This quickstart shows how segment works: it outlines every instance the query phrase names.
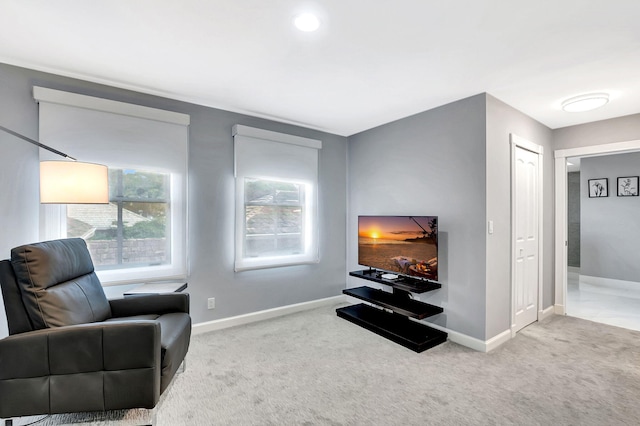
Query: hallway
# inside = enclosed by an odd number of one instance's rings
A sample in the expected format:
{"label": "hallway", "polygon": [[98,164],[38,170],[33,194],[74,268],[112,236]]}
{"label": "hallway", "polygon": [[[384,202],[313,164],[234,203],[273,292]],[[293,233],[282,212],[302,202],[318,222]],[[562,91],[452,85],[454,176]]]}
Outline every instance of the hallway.
{"label": "hallway", "polygon": [[580,276],[577,268],[569,268],[567,284],[567,315],[606,324],[640,331],[640,290],[633,290],[621,288],[614,288],[592,285],[580,281]]}

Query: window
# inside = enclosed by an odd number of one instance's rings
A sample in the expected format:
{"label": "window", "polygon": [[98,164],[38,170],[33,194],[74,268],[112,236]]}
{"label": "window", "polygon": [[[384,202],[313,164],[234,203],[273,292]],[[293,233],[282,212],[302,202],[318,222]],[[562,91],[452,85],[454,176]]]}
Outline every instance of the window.
{"label": "window", "polygon": [[67,225],[67,237],[79,237],[85,239],[97,270],[120,268],[124,266],[145,266],[166,265],[171,263],[171,251],[170,194],[169,175],[158,173],[133,170],[111,169],[109,173],[109,182],[110,202],[106,205],[68,205],[66,217]]}
{"label": "window", "polygon": [[[184,279],[187,274],[187,164],[189,115],[38,87],[34,87],[34,98],[39,102],[40,124],[40,140],[83,161],[105,164],[109,169],[110,204],[104,205],[42,205],[41,235],[43,239],[49,239],[79,236],[86,240],[99,277],[103,283],[136,282],[155,279]],[[47,151],[41,150],[40,159],[60,160]]]}
{"label": "window", "polygon": [[273,181],[254,178],[245,178],[244,184],[245,198],[245,208],[244,221],[245,225],[244,248],[243,256],[247,258],[263,256],[285,256],[298,255],[304,253],[306,240],[305,227],[305,215],[309,208],[305,201],[306,185],[300,183],[281,181]]}
{"label": "window", "polygon": [[233,130],[235,151],[236,191],[236,250],[235,267],[236,271],[318,262],[317,219],[317,175],[318,151],[322,145],[320,141],[236,125]]}

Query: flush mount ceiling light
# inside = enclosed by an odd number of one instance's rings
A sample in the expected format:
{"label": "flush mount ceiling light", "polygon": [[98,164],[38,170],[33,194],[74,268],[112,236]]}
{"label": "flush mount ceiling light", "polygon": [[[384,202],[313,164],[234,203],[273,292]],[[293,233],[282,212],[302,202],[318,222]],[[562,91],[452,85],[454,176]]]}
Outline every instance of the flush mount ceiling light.
{"label": "flush mount ceiling light", "polygon": [[568,99],[562,102],[562,109],[567,112],[583,112],[595,109],[605,105],[609,100],[609,95],[606,93],[594,93],[582,95]]}
{"label": "flush mount ceiling light", "polygon": [[318,18],[314,15],[310,13],[304,13],[297,15],[294,19],[294,25],[301,31],[308,32],[312,32],[317,30],[320,26],[320,22]]}

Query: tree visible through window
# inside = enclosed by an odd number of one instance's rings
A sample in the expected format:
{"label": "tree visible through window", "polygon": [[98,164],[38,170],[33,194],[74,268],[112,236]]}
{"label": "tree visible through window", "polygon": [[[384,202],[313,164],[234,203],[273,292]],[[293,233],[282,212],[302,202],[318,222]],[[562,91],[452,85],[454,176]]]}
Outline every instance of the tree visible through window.
{"label": "tree visible through window", "polygon": [[244,257],[279,256],[284,256],[303,253],[305,245],[305,194],[304,185],[290,182],[275,181],[252,178],[246,178],[244,191],[245,197],[245,232]]}
{"label": "tree visible through window", "polygon": [[171,263],[170,216],[170,175],[126,169],[109,169],[110,203],[105,205],[67,205],[67,236],[85,238],[97,270],[106,269],[141,266],[162,265]]}

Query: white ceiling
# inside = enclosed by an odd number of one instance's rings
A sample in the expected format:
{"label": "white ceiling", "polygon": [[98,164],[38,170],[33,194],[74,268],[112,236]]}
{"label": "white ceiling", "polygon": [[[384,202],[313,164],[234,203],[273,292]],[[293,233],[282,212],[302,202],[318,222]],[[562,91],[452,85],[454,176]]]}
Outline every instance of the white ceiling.
{"label": "white ceiling", "polygon": [[[317,0],[0,0],[0,62],[16,65],[300,125],[346,136],[485,91],[550,127],[556,128],[640,112],[640,0],[451,0]],[[588,113],[564,113],[560,108],[561,100],[588,92],[609,92],[610,104]],[[299,33],[291,24],[293,16],[304,9],[317,12],[323,24],[316,33]]]}

